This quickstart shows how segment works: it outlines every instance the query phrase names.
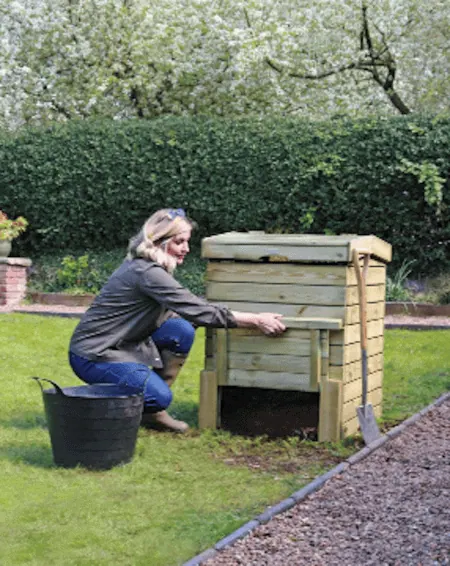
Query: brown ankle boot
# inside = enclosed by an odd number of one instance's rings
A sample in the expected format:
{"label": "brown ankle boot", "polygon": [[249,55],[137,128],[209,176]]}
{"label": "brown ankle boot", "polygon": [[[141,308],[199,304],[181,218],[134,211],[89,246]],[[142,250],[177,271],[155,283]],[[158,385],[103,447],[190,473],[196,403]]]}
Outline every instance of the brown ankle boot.
{"label": "brown ankle boot", "polygon": [[160,376],[165,380],[169,387],[171,387],[175,381],[187,358],[186,354],[178,354],[166,349],[160,351],[163,364],[163,368],[161,370],[157,370]]}
{"label": "brown ankle boot", "polygon": [[144,413],[142,417],[141,425],[150,428],[158,430],[181,433],[185,433],[189,428],[188,424],[182,421],[174,419],[165,410],[155,413]]}

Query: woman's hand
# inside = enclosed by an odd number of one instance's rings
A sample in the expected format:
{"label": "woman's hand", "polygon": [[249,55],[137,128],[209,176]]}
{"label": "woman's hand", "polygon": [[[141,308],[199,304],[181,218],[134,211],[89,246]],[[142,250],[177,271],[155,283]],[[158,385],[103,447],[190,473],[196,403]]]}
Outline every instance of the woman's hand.
{"label": "woman's hand", "polygon": [[278,336],[286,330],[286,327],[281,320],[283,315],[276,313],[257,313],[259,314],[235,311],[231,311],[237,322],[238,327],[255,327],[262,331],[265,335],[272,336]]}
{"label": "woman's hand", "polygon": [[282,315],[275,313],[261,313],[257,315],[258,320],[257,323],[257,327],[265,334],[271,336],[276,336],[282,334],[286,330],[286,326],[281,322]]}

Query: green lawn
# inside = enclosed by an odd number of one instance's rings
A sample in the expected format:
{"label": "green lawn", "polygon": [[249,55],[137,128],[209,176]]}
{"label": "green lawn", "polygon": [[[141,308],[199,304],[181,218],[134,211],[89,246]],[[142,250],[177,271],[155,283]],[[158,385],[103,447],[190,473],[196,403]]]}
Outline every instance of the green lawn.
{"label": "green lawn", "polygon": [[[199,332],[188,364],[174,387],[175,400],[172,413],[189,421],[193,431],[184,436],[140,430],[134,460],[129,464],[104,472],[57,468],[53,465],[40,388],[29,377],[35,375],[53,380],[63,386],[80,383],[68,367],[66,347],[77,320],[16,314],[0,315],[0,374],[1,396],[0,435],[0,539],[0,565],[138,565],[168,566],[182,563],[234,530],[273,503],[282,499],[348,455],[359,446],[356,442],[325,445],[291,439],[274,441],[237,437],[223,432],[197,431],[198,375],[202,366],[203,333]],[[386,338],[385,418],[391,421],[405,417],[426,405],[449,387],[450,371],[449,333],[445,331],[426,332],[388,331]]]}

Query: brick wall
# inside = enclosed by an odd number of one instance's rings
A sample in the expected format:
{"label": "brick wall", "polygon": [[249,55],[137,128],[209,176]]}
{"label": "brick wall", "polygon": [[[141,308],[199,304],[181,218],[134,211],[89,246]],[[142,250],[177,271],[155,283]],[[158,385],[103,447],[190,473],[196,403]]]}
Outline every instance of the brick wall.
{"label": "brick wall", "polygon": [[12,309],[20,303],[25,298],[27,283],[27,270],[31,265],[31,260],[26,258],[14,258],[8,257],[6,258],[0,258],[0,307],[3,307],[2,310],[11,308]]}

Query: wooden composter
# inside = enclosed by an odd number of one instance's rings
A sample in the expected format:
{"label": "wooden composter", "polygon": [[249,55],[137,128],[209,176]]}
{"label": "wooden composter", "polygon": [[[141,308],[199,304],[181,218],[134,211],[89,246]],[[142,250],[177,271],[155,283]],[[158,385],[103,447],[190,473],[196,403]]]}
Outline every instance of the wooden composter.
{"label": "wooden composter", "polygon": [[362,384],[359,298],[356,273],[352,261],[356,249],[360,255],[371,254],[366,277],[368,381],[368,402],[372,404],[376,417],[381,415],[383,369],[383,347],[386,265],[391,259],[391,245],[374,236],[342,235],[337,236],[270,234],[262,232],[231,232],[203,239],[202,256],[208,259],[206,293],[208,301],[224,304],[238,311],[282,313],[288,330],[279,337],[267,337],[255,329],[207,329],[206,336],[205,367],[201,374],[199,421],[200,428],[219,426],[242,434],[253,433],[277,436],[295,434],[299,431],[316,427],[319,441],[334,441],[355,433],[359,429],[356,408],[361,404]]}

